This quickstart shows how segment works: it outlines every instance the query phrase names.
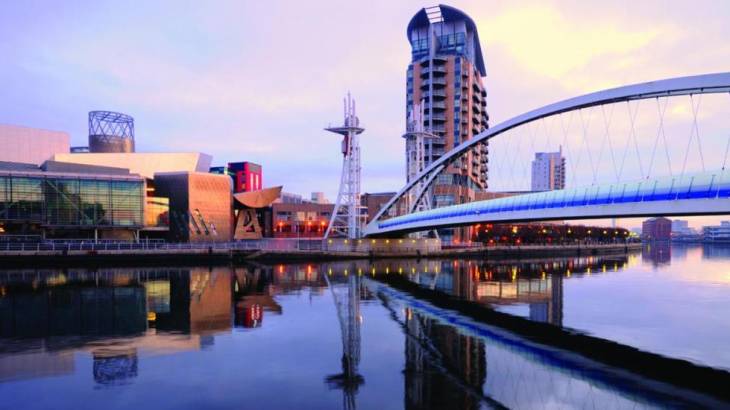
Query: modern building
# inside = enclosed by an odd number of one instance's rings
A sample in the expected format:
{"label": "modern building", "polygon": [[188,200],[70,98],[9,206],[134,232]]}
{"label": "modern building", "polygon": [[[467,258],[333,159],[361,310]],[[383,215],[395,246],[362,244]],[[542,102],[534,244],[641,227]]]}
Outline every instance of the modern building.
{"label": "modern building", "polygon": [[171,172],[155,174],[154,182],[156,194],[169,199],[170,217],[170,239],[176,242],[227,242],[233,239],[233,208],[231,182],[229,176],[212,174],[207,172]]}
{"label": "modern building", "polygon": [[708,242],[730,242],[730,221],[721,221],[721,225],[709,226],[703,226],[703,241]]}
{"label": "modern building", "polygon": [[654,218],[650,218],[642,223],[642,239],[646,241],[667,241],[671,240],[672,222],[670,219],[662,217],[658,217]]}
{"label": "modern building", "polygon": [[52,157],[55,153],[68,153],[70,150],[70,135],[64,132],[39,129],[21,126],[0,124],[0,161],[18,163],[24,163],[39,166]]}
{"label": "modern building", "polygon": [[[406,123],[416,104],[423,104],[424,130],[436,136],[425,141],[425,153],[424,160],[426,167],[451,149],[488,128],[489,117],[486,108],[486,90],[482,78],[487,75],[477,30],[473,20],[463,12],[450,6],[441,5],[419,10],[410,21],[407,28],[407,34],[411,47],[411,60],[407,72]],[[488,146],[485,142],[447,168],[434,184],[431,206],[438,207],[473,201],[475,193],[486,189],[488,185]],[[440,231],[443,239],[448,240],[451,233],[457,232],[457,236],[468,237],[465,229]]]}
{"label": "modern building", "polygon": [[565,169],[565,159],[562,154],[562,148],[557,152],[541,152],[535,153],[535,158],[532,162],[532,170],[531,187],[532,191],[544,191],[564,189],[566,176]]}
{"label": "modern building", "polygon": [[99,168],[86,166],[76,167],[71,164],[60,164],[47,162],[41,167],[30,169],[24,163],[14,170],[7,162],[0,173],[0,234],[6,238],[16,236],[44,238],[82,238],[131,240],[139,237],[139,232],[144,228],[145,188],[145,179],[124,169]]}
{"label": "modern building", "polygon": [[251,162],[238,162],[234,163],[228,163],[227,166],[210,168],[210,173],[222,174],[229,175],[232,179],[234,193],[257,191],[263,189],[263,183],[262,166]]}
{"label": "modern building", "polygon": [[[232,239],[233,227],[232,184],[229,177],[209,174],[211,156],[201,153],[86,152],[80,149],[70,154],[68,134],[15,126],[0,126],[0,141],[4,146],[0,153],[0,241],[58,239],[86,239],[136,240],[150,238],[178,241],[228,241]],[[257,176],[244,182],[254,187],[261,183],[260,166]],[[120,131],[113,126],[109,134],[116,132],[127,135],[129,131]],[[102,129],[89,134],[99,136],[107,132]],[[251,174],[255,174],[255,167],[247,167]]]}

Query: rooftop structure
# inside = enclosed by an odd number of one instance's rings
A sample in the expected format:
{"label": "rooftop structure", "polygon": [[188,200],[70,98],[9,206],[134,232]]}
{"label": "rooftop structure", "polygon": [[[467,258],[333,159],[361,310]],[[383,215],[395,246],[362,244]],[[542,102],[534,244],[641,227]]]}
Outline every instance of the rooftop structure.
{"label": "rooftop structure", "polygon": [[89,128],[89,148],[90,152],[99,153],[129,153],[135,151],[134,118],[128,115],[120,113],[108,111],[91,111],[88,118]]}
{"label": "rooftop structure", "polygon": [[212,156],[197,152],[167,152],[165,153],[59,153],[53,155],[52,159],[59,162],[128,168],[131,172],[149,179],[154,178],[154,173],[167,172],[209,172]]}
{"label": "rooftop structure", "polygon": [[55,153],[68,153],[70,149],[70,137],[66,132],[46,130],[21,126],[0,124],[0,161],[33,164],[39,166],[45,161],[51,158]]}

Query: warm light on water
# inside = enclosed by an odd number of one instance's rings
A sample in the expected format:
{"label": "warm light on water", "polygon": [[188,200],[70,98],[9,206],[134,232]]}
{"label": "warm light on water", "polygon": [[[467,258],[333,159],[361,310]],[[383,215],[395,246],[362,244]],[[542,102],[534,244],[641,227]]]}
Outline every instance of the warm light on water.
{"label": "warm light on water", "polygon": [[[505,340],[497,328],[436,306],[386,284],[385,277],[418,283],[425,289],[537,321],[570,328],[649,351],[713,367],[730,369],[730,355],[724,345],[730,338],[729,295],[730,247],[652,247],[631,255],[502,261],[460,260],[394,260],[200,267],[26,269],[0,270],[0,388],[6,408],[148,408],[152,402],[155,408],[342,408],[344,399],[360,408],[471,408],[548,406],[582,408],[595,403],[615,403],[619,409],[671,404],[698,405],[678,391],[658,391],[651,382],[614,374],[612,370],[570,360],[550,358],[555,354],[514,337]],[[343,378],[343,350],[350,359],[358,378]]]}

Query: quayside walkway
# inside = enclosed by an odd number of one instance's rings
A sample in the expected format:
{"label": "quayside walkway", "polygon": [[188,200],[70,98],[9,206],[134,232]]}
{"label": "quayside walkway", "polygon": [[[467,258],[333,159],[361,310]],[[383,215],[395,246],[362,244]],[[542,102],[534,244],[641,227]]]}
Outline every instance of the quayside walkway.
{"label": "quayside walkway", "polygon": [[478,245],[443,248],[439,239],[368,239],[358,240],[336,239],[323,240],[317,239],[262,239],[220,243],[111,242],[86,242],[82,241],[66,242],[0,243],[0,259],[31,262],[43,259],[50,260],[67,259],[80,260],[134,258],[147,258],[158,259],[184,257],[190,258],[241,259],[290,259],[313,258],[321,259],[403,257],[429,257],[472,256],[495,257],[565,255],[585,255],[624,252],[640,248],[639,243],[589,244],[557,245],[485,246]]}

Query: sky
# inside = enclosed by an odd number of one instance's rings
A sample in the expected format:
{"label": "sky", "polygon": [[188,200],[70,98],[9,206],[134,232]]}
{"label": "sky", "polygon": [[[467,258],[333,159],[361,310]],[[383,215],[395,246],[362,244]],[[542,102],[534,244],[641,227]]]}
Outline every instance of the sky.
{"label": "sky", "polygon": [[[69,132],[73,145],[87,145],[87,111],[108,110],[124,112],[135,117],[137,151],[200,151],[213,155],[215,165],[244,160],[263,164],[265,186],[283,185],[286,191],[304,194],[323,190],[331,200],[336,196],[341,164],[338,137],[322,128],[342,122],[342,98],[349,90],[357,101],[358,114],[367,131],[361,137],[364,192],[395,191],[404,184],[405,74],[411,55],[405,32],[408,21],[422,7],[434,4],[411,1],[374,0],[366,2],[320,1],[183,1],[127,2],[87,1],[47,2],[0,2],[0,122]],[[569,97],[609,87],[670,77],[725,71],[730,67],[730,1],[497,1],[477,0],[449,2],[471,16],[477,24],[487,69],[488,108],[492,125],[534,108]]]}

